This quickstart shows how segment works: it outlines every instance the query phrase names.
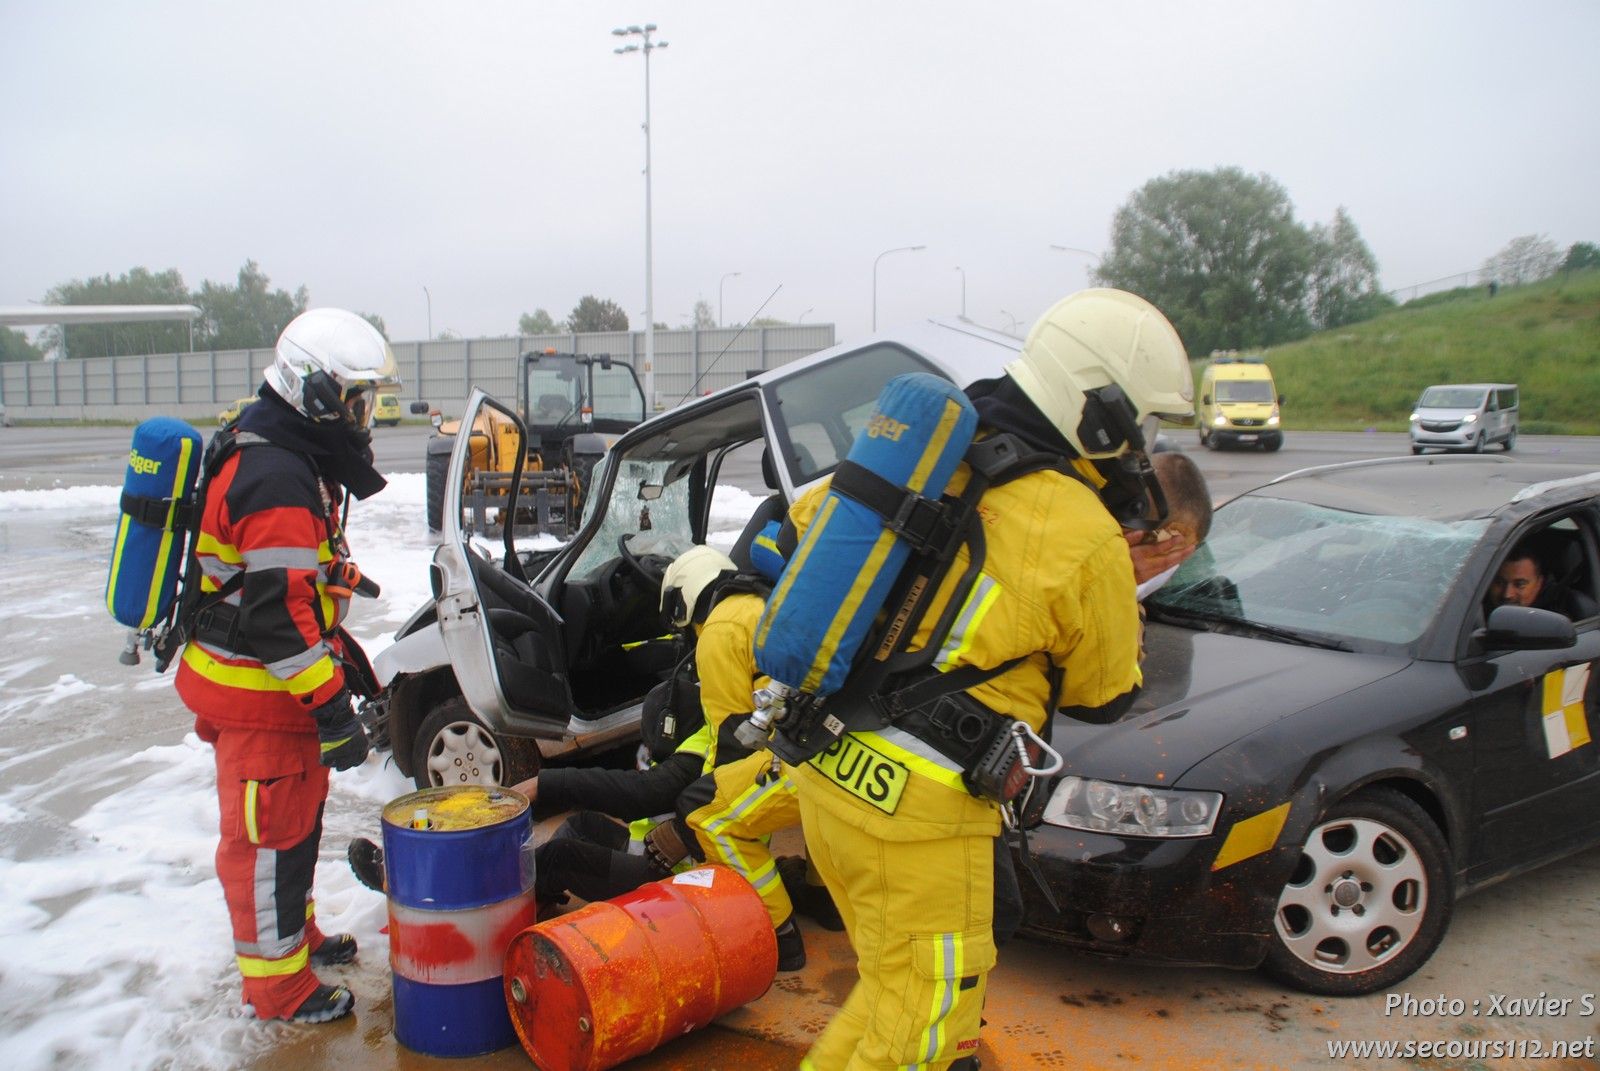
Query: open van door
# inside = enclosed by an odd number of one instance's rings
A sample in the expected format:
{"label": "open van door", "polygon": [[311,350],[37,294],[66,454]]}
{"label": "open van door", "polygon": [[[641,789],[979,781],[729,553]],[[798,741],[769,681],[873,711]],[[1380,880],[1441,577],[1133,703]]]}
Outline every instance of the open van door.
{"label": "open van door", "polygon": [[[463,696],[472,712],[494,733],[555,740],[564,736],[574,709],[568,686],[560,616],[528,586],[517,562],[511,537],[528,440],[526,428],[515,412],[476,388],[468,400],[447,470],[442,542],[435,552],[430,577],[435,593],[439,632]],[[512,464],[511,490],[498,522],[505,533],[505,555],[514,573],[488,558],[471,543],[471,526],[464,523],[464,493],[471,451],[483,441],[480,426]]]}

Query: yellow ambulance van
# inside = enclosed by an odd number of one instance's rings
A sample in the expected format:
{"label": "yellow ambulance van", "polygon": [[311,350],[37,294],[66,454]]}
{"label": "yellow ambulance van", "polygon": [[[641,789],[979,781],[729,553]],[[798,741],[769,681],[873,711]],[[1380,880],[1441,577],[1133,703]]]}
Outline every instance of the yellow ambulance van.
{"label": "yellow ambulance van", "polygon": [[1277,392],[1269,367],[1258,357],[1226,357],[1213,360],[1202,372],[1197,420],[1200,445],[1215,449],[1227,445],[1257,446],[1268,451],[1278,450],[1283,442],[1281,410],[1285,398]]}

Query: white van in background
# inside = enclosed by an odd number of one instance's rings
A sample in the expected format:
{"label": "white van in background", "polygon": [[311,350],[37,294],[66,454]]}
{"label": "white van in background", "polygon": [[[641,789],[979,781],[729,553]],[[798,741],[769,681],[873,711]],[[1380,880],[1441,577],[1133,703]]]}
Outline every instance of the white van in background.
{"label": "white van in background", "polygon": [[1514,447],[1518,432],[1519,394],[1517,385],[1500,383],[1433,385],[1423,392],[1410,416],[1411,451],[1416,455],[1428,448],[1482,452],[1488,444],[1497,443],[1508,453]]}

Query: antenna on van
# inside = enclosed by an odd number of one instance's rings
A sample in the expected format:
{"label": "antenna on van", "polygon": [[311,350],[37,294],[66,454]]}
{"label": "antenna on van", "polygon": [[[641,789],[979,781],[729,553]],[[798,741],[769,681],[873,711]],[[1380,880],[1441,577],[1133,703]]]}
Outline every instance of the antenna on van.
{"label": "antenna on van", "polygon": [[696,379],[691,386],[680,399],[678,405],[688,399],[694,392],[698,385],[715,367],[720,360],[745,331],[751,323],[771,301],[781,289],[783,284],[780,283],[774,290],[748,318],[735,334]]}

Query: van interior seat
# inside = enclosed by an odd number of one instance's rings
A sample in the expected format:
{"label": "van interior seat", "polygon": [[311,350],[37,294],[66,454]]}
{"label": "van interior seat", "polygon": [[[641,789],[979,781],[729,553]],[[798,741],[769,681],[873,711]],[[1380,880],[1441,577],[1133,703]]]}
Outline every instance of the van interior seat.
{"label": "van interior seat", "polygon": [[779,489],[780,485],[770,448],[763,448],[761,459],[761,469],[765,485],[774,492],[759,503],[730,550],[729,556],[741,572],[755,572],[750,556],[750,549],[756,537],[767,524],[775,520],[781,521],[787,514],[788,505]]}

